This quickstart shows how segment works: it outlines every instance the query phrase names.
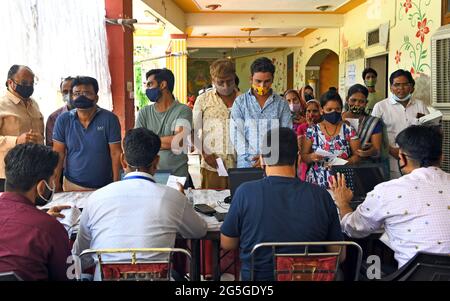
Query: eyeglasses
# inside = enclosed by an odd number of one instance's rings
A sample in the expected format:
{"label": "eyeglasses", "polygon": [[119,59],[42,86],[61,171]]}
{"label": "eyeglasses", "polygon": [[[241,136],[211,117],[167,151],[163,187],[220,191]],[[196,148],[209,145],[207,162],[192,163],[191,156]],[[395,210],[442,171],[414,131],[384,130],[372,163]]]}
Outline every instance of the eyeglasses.
{"label": "eyeglasses", "polygon": [[394,83],[392,86],[396,88],[405,87],[410,87],[411,85],[411,83]]}
{"label": "eyeglasses", "polygon": [[74,98],[75,96],[75,98],[80,96],[82,95],[87,97],[95,95],[96,94],[90,91],[81,91],[79,92],[73,92],[72,94]]}

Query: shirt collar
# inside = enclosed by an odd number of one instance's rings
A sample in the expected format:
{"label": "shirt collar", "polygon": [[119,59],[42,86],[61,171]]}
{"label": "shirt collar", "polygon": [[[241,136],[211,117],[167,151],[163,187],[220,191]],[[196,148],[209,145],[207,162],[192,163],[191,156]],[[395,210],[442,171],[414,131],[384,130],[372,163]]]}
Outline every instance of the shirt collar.
{"label": "shirt collar", "polygon": [[[70,111],[70,115],[74,118],[78,118],[77,111],[77,109],[74,109]],[[100,114],[98,113],[102,111],[102,109],[101,108],[97,106],[96,112],[95,113],[92,119],[93,120],[96,116],[96,115]]]}
{"label": "shirt collar", "polygon": [[0,202],[2,202],[6,201],[19,203],[32,206],[33,207],[35,207],[35,205],[29,200],[24,196],[18,193],[12,192],[2,192],[4,193],[0,193]]}
{"label": "shirt collar", "polygon": [[[390,104],[395,105],[402,105],[400,104],[402,103],[398,102],[391,97],[393,96],[390,96],[389,99]],[[412,95],[407,106],[414,105],[415,103],[415,99]]]}
{"label": "shirt collar", "polygon": [[124,179],[125,179],[136,176],[143,177],[147,178],[154,181],[154,176],[153,176],[150,174],[143,172],[129,172],[131,173],[127,173],[124,177]]}
{"label": "shirt collar", "polygon": [[7,96],[10,101],[11,101],[16,105],[18,105],[22,100],[22,99],[16,96],[11,92],[8,89],[7,92]]}

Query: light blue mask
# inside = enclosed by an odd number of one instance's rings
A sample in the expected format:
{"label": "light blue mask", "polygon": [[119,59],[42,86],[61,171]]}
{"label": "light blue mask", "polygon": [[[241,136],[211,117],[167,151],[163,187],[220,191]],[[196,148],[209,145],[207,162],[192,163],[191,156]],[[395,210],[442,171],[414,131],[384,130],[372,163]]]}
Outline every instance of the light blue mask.
{"label": "light blue mask", "polygon": [[412,96],[412,94],[408,94],[405,98],[402,99],[395,95],[395,94],[391,94],[393,95],[391,96],[393,100],[395,100],[397,102],[404,102],[410,100]]}

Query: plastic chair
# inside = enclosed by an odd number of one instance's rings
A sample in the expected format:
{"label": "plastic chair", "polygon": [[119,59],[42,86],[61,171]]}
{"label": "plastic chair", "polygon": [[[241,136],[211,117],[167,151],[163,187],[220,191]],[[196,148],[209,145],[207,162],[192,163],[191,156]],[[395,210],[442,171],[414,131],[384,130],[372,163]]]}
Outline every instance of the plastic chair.
{"label": "plastic chair", "polygon": [[[184,254],[189,260],[191,263],[191,256],[190,252],[184,249],[176,248],[135,248],[133,249],[101,249],[95,250],[89,249],[82,252],[80,257],[90,254],[96,254],[98,261],[98,267],[101,272],[101,277],[102,281],[171,281],[172,260],[175,253]],[[131,255],[130,261],[105,261],[102,259],[102,255],[109,254],[123,254],[130,253]],[[166,254],[167,260],[160,260],[156,261],[144,260],[138,261],[137,257],[137,253],[144,254]]]}
{"label": "plastic chair", "polygon": [[437,254],[433,253],[419,252],[397,271],[381,279],[381,281],[450,281],[450,254]]}
{"label": "plastic chair", "polygon": [[[357,243],[349,241],[339,241],[337,242],[268,242],[255,245],[251,252],[251,280],[254,280],[255,266],[254,268],[255,255],[258,249],[267,248],[271,248],[274,267],[274,279],[277,281],[331,281],[335,280],[339,265],[339,259],[342,253],[342,249],[347,246],[354,246],[358,251],[355,276],[354,280],[357,281],[363,253],[362,249]],[[311,252],[309,248],[326,247],[328,246],[335,246],[339,247],[339,251],[335,252],[325,251],[327,252]],[[292,247],[303,249],[303,252],[288,253],[284,252],[279,248],[294,248]]]}
{"label": "plastic chair", "polygon": [[0,273],[0,282],[5,281],[23,281],[23,279],[14,272],[7,272],[5,273]]}

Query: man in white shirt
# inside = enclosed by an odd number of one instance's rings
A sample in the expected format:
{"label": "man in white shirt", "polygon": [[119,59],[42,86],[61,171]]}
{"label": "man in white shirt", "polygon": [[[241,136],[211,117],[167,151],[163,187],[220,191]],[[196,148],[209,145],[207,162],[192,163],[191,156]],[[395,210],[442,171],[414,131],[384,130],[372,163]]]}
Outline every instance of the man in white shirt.
{"label": "man in white shirt", "polygon": [[[125,154],[122,154],[122,164],[127,174],[122,181],[113,183],[91,194],[82,213],[79,232],[72,251],[73,255],[80,255],[85,249],[140,248],[169,248],[174,246],[177,232],[186,238],[200,238],[206,234],[207,228],[205,221],[200,218],[186,198],[181,192],[167,186],[155,183],[154,178],[159,160],[158,152],[160,151],[161,141],[157,135],[144,127],[128,131],[123,143]],[[111,261],[130,260],[130,254],[103,256],[104,261]],[[82,258],[82,268],[84,269],[94,264],[93,258]],[[99,279],[99,272],[97,268],[94,279]],[[147,258],[142,255],[140,259]]]}
{"label": "man in white shirt", "polygon": [[417,125],[419,118],[430,113],[423,101],[413,98],[412,93],[414,92],[415,82],[410,72],[405,70],[400,69],[391,74],[390,79],[390,84],[391,96],[388,98],[375,104],[371,115],[381,119],[386,127],[389,144],[390,179],[398,179],[401,175],[397,165],[399,147],[395,145],[395,138],[404,129],[411,125]]}
{"label": "man in white shirt", "polygon": [[351,237],[359,238],[367,236],[371,233],[384,228],[385,232],[382,238],[395,253],[395,257],[400,267],[413,257],[417,252],[425,252],[450,254],[450,225],[449,221],[450,209],[450,174],[446,173],[439,168],[442,157],[442,135],[439,130],[425,126],[410,126],[399,134],[395,141],[399,146],[399,170],[406,174],[400,178],[377,185],[372,192],[369,192],[364,202],[353,212],[349,205],[352,198],[352,192],[346,187],[344,175],[339,175],[330,183],[341,217],[341,226],[344,232]]}

